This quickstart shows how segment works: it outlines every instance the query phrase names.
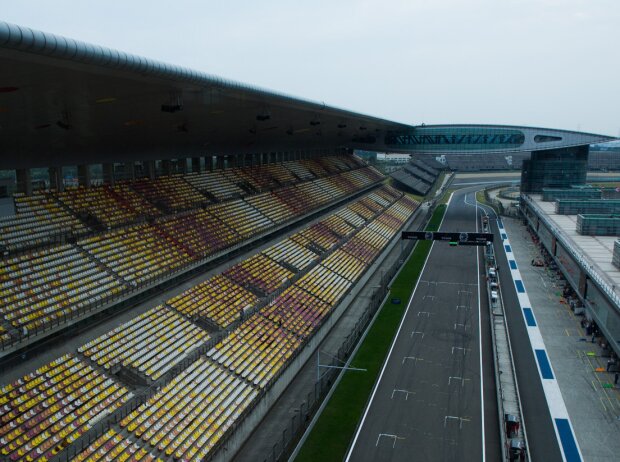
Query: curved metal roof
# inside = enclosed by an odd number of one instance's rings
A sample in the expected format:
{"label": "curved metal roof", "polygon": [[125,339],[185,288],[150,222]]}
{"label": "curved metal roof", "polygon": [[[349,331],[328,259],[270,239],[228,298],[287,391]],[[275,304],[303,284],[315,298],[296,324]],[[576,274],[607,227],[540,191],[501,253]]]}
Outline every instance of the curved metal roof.
{"label": "curved metal roof", "polygon": [[0,168],[13,168],[148,159],[159,159],[208,154],[266,152],[345,147],[367,144],[363,140],[381,140],[387,131],[410,130],[411,126],[345,110],[236,82],[205,73],[0,21]]}
{"label": "curved metal roof", "polygon": [[409,152],[426,153],[458,154],[498,152],[528,152],[542,150],[567,148],[611,141],[616,138],[607,136],[566,130],[521,126],[469,124],[449,124],[445,125],[425,125],[417,127],[412,132],[392,134],[385,139],[386,144],[396,150],[409,150]]}
{"label": "curved metal roof", "polygon": [[[420,152],[437,152],[443,138],[435,138],[438,133],[450,141],[464,131],[482,138],[455,138],[459,143],[442,143],[447,152],[473,152],[471,145],[484,140],[485,134],[520,131],[525,139],[531,134],[571,133],[570,139],[581,144],[609,141],[609,137],[554,130],[521,127],[470,125],[412,126],[362,114],[224,79],[213,75],[0,21],[0,169],[198,156],[212,154],[267,152],[345,148],[358,148],[381,151]],[[511,138],[502,149],[529,150],[530,145]],[[478,145],[482,151],[489,151],[489,146]],[[543,148],[556,147],[551,142]],[[565,145],[568,138],[562,134]]]}

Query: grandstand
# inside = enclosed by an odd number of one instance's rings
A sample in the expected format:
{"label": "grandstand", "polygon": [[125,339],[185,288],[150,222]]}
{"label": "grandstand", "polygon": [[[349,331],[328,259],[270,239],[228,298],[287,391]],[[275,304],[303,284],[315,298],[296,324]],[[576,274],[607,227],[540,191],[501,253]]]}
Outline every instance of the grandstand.
{"label": "grandstand", "polygon": [[[112,305],[123,297],[211,259],[215,254],[243,243],[248,238],[268,234],[277,226],[283,226],[312,211],[356,193],[376,183],[382,177],[377,171],[356,160],[344,161],[336,157],[320,160],[304,160],[302,166],[324,176],[306,175],[304,180],[299,180],[285,164],[280,165],[280,179],[288,172],[288,185],[264,193],[252,194],[245,192],[238,197],[210,200],[187,182],[184,176],[175,176],[168,180],[161,178],[152,181],[141,179],[111,188],[107,185],[56,192],[48,190],[44,196],[36,196],[53,214],[31,214],[31,197],[15,196],[16,215],[0,219],[5,257],[5,265],[0,269],[2,293],[0,311],[11,327],[2,343],[3,349],[49,333],[76,318],[83,319],[97,310]],[[273,166],[252,168],[256,179],[263,170],[272,179]],[[324,194],[311,195],[313,188],[321,190]],[[316,245],[327,245],[324,236]],[[244,169],[230,169],[235,176]],[[310,230],[311,237],[320,231]]]}
{"label": "grandstand", "polygon": [[[388,184],[388,178],[353,154],[359,148],[412,150],[402,144],[416,128],[221,79],[211,75],[0,22],[0,60],[4,68],[0,116],[0,168],[14,172],[15,190],[10,215],[0,217],[0,360],[4,367],[0,390],[0,456],[1,460],[156,461],[225,460],[232,458],[333,327],[398,240],[399,232],[416,218],[420,203]],[[400,172],[420,195],[428,192],[442,169],[438,162],[415,159]],[[66,166],[78,171],[74,182],[62,177]],[[48,180],[33,180],[34,169],[46,169]],[[94,165],[101,166],[102,178],[91,178]]]}
{"label": "grandstand", "polygon": [[395,171],[390,174],[391,178],[406,190],[414,192],[415,194],[426,195],[429,191],[441,172],[431,164],[434,164],[426,159],[412,158],[410,162],[403,166],[403,168]]}
{"label": "grandstand", "polygon": [[[137,453],[165,459],[169,457],[198,460],[209,456],[243,416],[260,402],[262,390],[269,389],[361,276],[380,252],[415,211],[417,204],[389,186],[380,186],[355,201],[195,286],[81,346],[75,351],[3,387],[4,411],[3,454],[14,461],[28,453],[33,460],[51,457],[59,453],[130,398],[129,388],[137,385],[165,385],[146,402],[99,437],[77,456],[78,460],[94,460],[102,447],[119,458]],[[43,256],[60,254],[53,261],[63,261],[63,275],[72,273],[68,261],[86,262],[93,266],[76,266],[83,273],[105,275],[103,268],[109,267],[114,291],[121,290],[123,284],[142,284],[146,275],[170,268],[170,260],[157,264],[156,255],[148,249],[154,225],[138,225],[144,245],[133,245],[136,226],[129,224],[119,235],[104,231],[79,242],[80,248],[67,244],[37,251]],[[34,403],[25,409],[18,405],[35,391],[45,400],[45,387],[53,387],[55,376],[71,386],[66,370],[75,375],[80,385],[91,375],[103,384],[86,387],[90,398],[77,406],[63,407],[66,423],[59,426],[45,406]],[[37,252],[28,252],[5,260],[3,286],[19,296],[15,280],[34,288],[48,261],[35,258]],[[42,430],[53,424],[59,437],[49,432],[50,440],[29,430],[27,439],[17,430],[30,428],[29,419],[37,419]],[[83,415],[90,417],[79,426],[63,432],[62,427]],[[161,246],[170,249],[183,247],[183,240],[177,236],[176,241],[159,241]],[[46,317],[35,311],[34,318],[15,318],[14,326],[32,319],[45,323]],[[180,250],[165,256],[174,261],[191,258]],[[177,375],[173,369],[188,358],[196,359]],[[153,262],[146,270],[135,256]],[[9,280],[9,268],[23,270]],[[46,283],[40,300],[48,300]],[[2,311],[8,320],[10,313],[8,303]],[[221,339],[214,345],[211,335]],[[120,437],[126,430],[131,437]],[[69,298],[65,305],[71,306],[73,299]],[[50,312],[39,306],[43,315]],[[44,373],[51,381],[40,379]]]}

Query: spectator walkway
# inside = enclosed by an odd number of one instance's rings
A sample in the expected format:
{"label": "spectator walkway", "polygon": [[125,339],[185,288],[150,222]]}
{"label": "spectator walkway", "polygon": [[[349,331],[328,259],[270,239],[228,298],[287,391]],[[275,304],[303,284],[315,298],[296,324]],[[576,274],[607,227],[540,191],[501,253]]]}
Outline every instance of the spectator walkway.
{"label": "spectator walkway", "polygon": [[504,218],[503,222],[511,241],[512,248],[532,305],[536,310],[536,317],[567,408],[585,461],[594,462],[616,460],[620,454],[620,389],[613,388],[614,374],[606,371],[607,357],[602,357],[602,348],[596,343],[591,343],[591,338],[586,337],[580,323],[582,317],[574,315],[569,306],[563,302],[562,295],[563,281],[545,268],[533,267],[530,262],[540,256],[525,227],[515,220]]}

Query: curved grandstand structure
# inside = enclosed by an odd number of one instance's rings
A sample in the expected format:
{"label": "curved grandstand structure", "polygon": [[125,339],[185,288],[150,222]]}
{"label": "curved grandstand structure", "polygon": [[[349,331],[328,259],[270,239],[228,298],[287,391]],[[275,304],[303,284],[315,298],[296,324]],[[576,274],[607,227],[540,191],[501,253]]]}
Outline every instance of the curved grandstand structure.
{"label": "curved grandstand structure", "polygon": [[[605,141],[607,137],[554,130],[496,126],[413,127],[225,80],[206,74],[0,21],[0,169],[15,171],[17,189],[0,220],[0,359],[4,365],[0,393],[0,452],[2,460],[230,460],[244,443],[398,241],[400,231],[411,224],[422,208],[417,200],[389,185],[385,176],[353,154],[356,148],[410,152],[517,150],[535,151],[528,172],[532,188],[551,185],[549,174],[538,175],[539,167],[571,155],[580,162],[590,143]],[[421,176],[425,194],[438,179],[437,169],[413,162],[408,171]],[[77,168],[77,184],[68,185],[63,170]],[[45,169],[48,177],[43,183],[33,180],[33,169]]]}

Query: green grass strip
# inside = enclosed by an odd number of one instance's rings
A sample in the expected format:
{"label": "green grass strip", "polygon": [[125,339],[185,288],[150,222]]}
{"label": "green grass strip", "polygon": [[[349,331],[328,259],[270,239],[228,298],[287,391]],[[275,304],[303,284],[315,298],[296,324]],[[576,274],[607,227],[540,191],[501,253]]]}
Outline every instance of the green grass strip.
{"label": "green grass strip", "polygon": [[[383,305],[377,317],[351,363],[351,367],[366,368],[367,372],[350,371],[345,373],[297,457],[296,462],[316,462],[342,461],[365,407],[406,308],[408,301],[430,251],[431,241],[419,241],[413,252],[392,284],[387,303]],[[426,229],[430,231],[437,231],[447,206],[439,205],[433,214]],[[401,304],[391,305],[391,298],[401,298]]]}

